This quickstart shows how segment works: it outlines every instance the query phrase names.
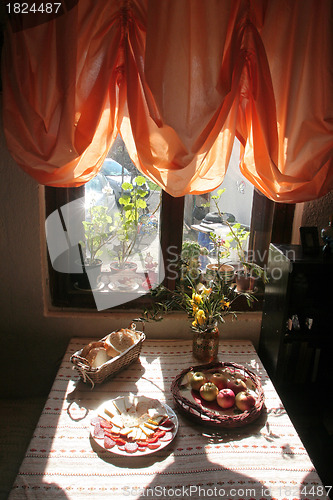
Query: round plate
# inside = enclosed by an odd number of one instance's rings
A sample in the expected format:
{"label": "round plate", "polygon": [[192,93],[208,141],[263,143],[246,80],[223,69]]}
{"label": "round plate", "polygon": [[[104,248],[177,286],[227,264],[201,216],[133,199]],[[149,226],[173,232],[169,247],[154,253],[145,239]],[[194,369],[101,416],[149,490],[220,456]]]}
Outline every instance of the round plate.
{"label": "round plate", "polygon": [[[114,454],[128,457],[149,455],[159,451],[166,447],[172,442],[176,435],[178,430],[178,419],[175,413],[167,404],[159,402],[164,408],[168,416],[172,421],[174,423],[174,427],[171,432],[173,436],[171,440],[167,441],[162,441],[160,446],[156,449],[147,449],[147,448],[143,451],[137,451],[133,453],[129,453],[125,450],[119,449],[117,445],[112,448],[108,449],[104,447],[104,438],[96,438],[93,434],[94,425],[90,424],[90,434],[92,439],[102,448],[106,451]],[[101,414],[105,405],[112,402],[114,400],[109,400],[104,402],[96,410],[92,418]],[[139,395],[138,401],[139,403],[141,399]],[[144,399],[147,400],[146,396]]]}
{"label": "round plate", "polygon": [[[249,423],[258,418],[263,408],[264,402],[264,393],[259,379],[253,372],[241,365],[229,362],[217,362],[188,368],[179,374],[174,380],[171,387],[171,391],[178,409],[188,417],[195,421],[216,427],[240,427]],[[198,371],[211,373],[225,368],[228,368],[236,374],[245,377],[247,388],[256,398],[256,404],[248,411],[242,412],[235,407],[225,410],[219,407],[215,401],[211,403],[203,400],[197,391],[193,391],[190,385],[190,381],[191,373]]]}

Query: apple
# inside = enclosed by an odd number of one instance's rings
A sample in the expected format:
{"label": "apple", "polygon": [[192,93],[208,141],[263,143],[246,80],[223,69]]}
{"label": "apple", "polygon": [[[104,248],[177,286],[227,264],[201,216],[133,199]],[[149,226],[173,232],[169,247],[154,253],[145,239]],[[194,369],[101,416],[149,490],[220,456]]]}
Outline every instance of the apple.
{"label": "apple", "polygon": [[190,384],[193,390],[195,390],[199,391],[200,387],[207,382],[207,378],[205,374],[202,372],[194,372],[192,375],[190,382]]}
{"label": "apple", "polygon": [[233,407],[235,403],[235,396],[234,392],[230,389],[227,388],[225,389],[220,390],[216,398],[217,404],[221,407],[225,409],[227,409]]}
{"label": "apple", "polygon": [[237,408],[243,411],[248,411],[254,406],[256,401],[254,397],[250,392],[246,391],[241,391],[236,395],[235,400],[235,401]]}
{"label": "apple", "polygon": [[238,378],[232,378],[228,380],[227,387],[233,391],[235,395],[240,392],[242,391],[246,391],[247,389],[247,387],[244,381]]}
{"label": "apple", "polygon": [[222,373],[228,378],[232,378],[234,375],[234,370],[233,370],[229,368],[224,368],[221,370],[221,374]]}
{"label": "apple", "polygon": [[214,401],[218,395],[219,391],[215,384],[211,382],[207,382],[201,386],[200,389],[200,395],[204,400],[209,401]]}
{"label": "apple", "polygon": [[215,372],[217,373],[213,373],[210,377],[210,381],[216,385],[219,390],[226,388],[227,388],[228,377],[224,374],[220,372]]}
{"label": "apple", "polygon": [[241,373],[235,372],[234,377],[240,379],[245,382],[247,381],[248,377],[244,375]]}

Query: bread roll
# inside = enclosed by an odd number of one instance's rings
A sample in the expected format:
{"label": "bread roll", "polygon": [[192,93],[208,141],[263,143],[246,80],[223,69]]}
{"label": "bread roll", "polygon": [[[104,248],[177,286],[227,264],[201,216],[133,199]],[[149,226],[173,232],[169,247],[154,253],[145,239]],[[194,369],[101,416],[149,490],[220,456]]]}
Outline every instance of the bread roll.
{"label": "bread roll", "polygon": [[121,329],[121,330],[113,332],[108,335],[105,340],[107,353],[111,356],[116,356],[123,352],[129,348],[136,343],[139,339],[139,334],[133,330],[127,329]]}
{"label": "bread roll", "polygon": [[106,339],[105,343],[106,345],[106,351],[108,355],[108,356],[112,357],[116,357],[116,356],[120,355],[120,351],[117,350],[111,343],[108,336]]}
{"label": "bread roll", "polygon": [[90,349],[90,350],[87,355],[86,358],[89,363],[91,367],[97,368],[103,364],[110,360],[110,358],[107,353],[106,349],[103,347],[97,347]]}
{"label": "bread roll", "polygon": [[103,347],[105,348],[105,342],[101,340],[102,341],[98,341],[92,342],[88,344],[84,347],[83,348],[81,352],[81,357],[87,359],[87,356],[90,351],[92,348]]}

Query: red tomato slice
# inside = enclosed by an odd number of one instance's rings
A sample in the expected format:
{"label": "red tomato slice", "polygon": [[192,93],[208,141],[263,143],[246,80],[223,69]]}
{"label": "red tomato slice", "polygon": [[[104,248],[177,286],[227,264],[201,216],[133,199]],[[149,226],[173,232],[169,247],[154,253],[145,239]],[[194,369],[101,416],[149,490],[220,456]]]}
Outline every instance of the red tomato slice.
{"label": "red tomato slice", "polygon": [[147,447],[148,444],[146,440],[140,440],[138,441],[137,442],[137,443],[139,447],[143,447],[143,448]]}
{"label": "red tomato slice", "polygon": [[124,446],[126,443],[127,442],[123,439],[118,437],[114,439],[116,440],[115,441],[118,446]]}
{"label": "red tomato slice", "polygon": [[153,435],[151,438],[147,438],[146,440],[149,445],[149,443],[153,443],[157,442],[158,438],[158,436],[157,435]]}
{"label": "red tomato slice", "polygon": [[149,443],[148,444],[148,448],[151,449],[156,449],[160,447],[161,445],[162,444],[158,441],[155,442]]}
{"label": "red tomato slice", "polygon": [[112,429],[113,425],[114,424],[104,421],[101,420],[100,424],[102,428],[107,429]]}
{"label": "red tomato slice", "polygon": [[166,432],[165,430],[157,430],[154,435],[158,437],[159,438],[164,436]]}

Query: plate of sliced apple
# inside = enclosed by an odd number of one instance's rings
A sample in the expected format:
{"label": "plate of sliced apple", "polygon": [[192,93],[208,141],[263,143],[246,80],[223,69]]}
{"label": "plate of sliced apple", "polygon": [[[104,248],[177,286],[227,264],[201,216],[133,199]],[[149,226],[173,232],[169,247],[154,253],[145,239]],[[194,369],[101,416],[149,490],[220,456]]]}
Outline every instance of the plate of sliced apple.
{"label": "plate of sliced apple", "polygon": [[99,446],[112,453],[125,456],[140,456],[154,453],[164,448],[170,444],[178,432],[178,420],[174,411],[167,405],[155,399],[136,395],[130,393],[104,402],[98,407],[90,421],[90,433],[92,438]]}

